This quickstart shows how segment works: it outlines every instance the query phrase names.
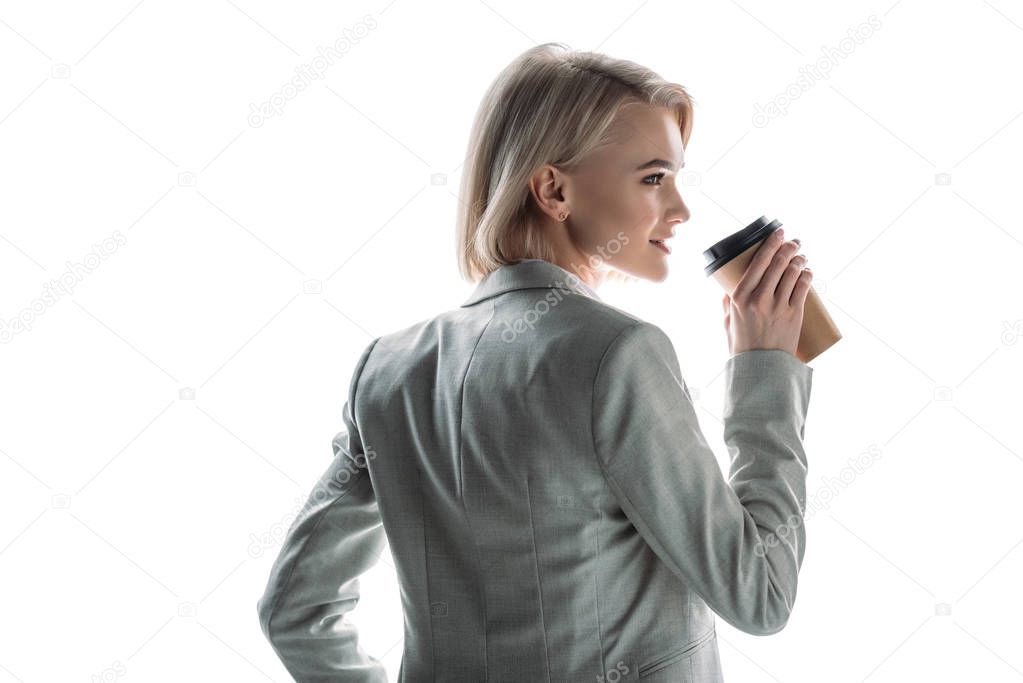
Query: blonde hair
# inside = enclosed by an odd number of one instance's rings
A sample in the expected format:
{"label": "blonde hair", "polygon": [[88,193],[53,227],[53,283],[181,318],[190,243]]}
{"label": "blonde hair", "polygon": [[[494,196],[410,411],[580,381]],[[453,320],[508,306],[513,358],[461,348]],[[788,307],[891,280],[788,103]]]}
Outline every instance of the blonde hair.
{"label": "blonde hair", "polygon": [[[477,281],[502,265],[533,257],[554,262],[553,249],[539,225],[529,186],[530,177],[545,163],[570,168],[590,152],[609,141],[607,135],[616,115],[623,104],[636,101],[676,110],[684,148],[692,131],[694,101],[682,85],[666,81],[653,71],[634,62],[594,52],[574,51],[562,42],[548,42],[526,50],[503,69],[485,93],[475,117],[469,139],[465,168],[462,174],[456,224],[459,269],[464,279]],[[607,277],[619,281],[635,279],[610,271]]]}

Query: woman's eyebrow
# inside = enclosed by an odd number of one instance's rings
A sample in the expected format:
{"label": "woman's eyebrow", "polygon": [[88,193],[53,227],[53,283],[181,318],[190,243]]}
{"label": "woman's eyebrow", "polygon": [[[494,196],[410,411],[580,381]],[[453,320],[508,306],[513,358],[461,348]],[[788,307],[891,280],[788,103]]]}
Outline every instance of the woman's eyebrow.
{"label": "woman's eyebrow", "polygon": [[[637,167],[636,170],[642,170],[647,168],[658,167],[673,169],[674,165],[663,159],[653,159]],[[684,161],[678,168],[685,168],[685,163]]]}

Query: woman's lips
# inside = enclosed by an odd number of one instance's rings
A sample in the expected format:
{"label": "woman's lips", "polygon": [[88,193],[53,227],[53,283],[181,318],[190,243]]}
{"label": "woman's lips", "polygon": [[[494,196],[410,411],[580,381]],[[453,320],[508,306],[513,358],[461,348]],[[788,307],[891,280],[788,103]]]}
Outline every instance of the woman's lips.
{"label": "woman's lips", "polygon": [[667,246],[664,241],[650,240],[650,243],[665,253],[670,255],[671,251],[670,252],[670,247]]}

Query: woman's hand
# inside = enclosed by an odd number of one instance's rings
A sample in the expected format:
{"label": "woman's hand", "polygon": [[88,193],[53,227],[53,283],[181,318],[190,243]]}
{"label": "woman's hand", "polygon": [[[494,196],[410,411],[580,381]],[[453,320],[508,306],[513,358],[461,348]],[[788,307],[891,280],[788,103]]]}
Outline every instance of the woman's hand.
{"label": "woman's hand", "polygon": [[803,268],[807,258],[796,253],[799,248],[798,240],[784,241],[783,231],[779,228],[763,242],[755,254],[746,271],[731,293],[726,293],[723,299],[725,318],[724,322],[731,356],[753,349],[781,349],[795,355],[802,326],[804,303],[811,284],[812,271]]}

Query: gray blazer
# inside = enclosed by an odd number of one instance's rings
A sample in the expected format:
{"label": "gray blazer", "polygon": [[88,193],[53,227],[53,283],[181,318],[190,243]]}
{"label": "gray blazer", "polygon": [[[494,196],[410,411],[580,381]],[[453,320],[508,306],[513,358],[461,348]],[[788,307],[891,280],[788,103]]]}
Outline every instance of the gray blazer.
{"label": "gray blazer", "polygon": [[384,666],[361,648],[356,628],[344,618],[360,600],[359,578],[389,543],[399,581],[405,621],[401,682],[568,681],[584,683],[722,681],[714,614],[744,632],[763,636],[781,631],[792,613],[805,546],[804,525],[807,461],[802,443],[813,370],[786,350],[753,349],[727,359],[725,369],[724,437],[731,461],[727,480],[704,438],[672,344],[662,329],[601,301],[594,291],[566,270],[544,260],[528,259],[491,272],[460,307],[372,341],[360,355],[343,409],[344,428],[332,441],[334,457],[287,534],[257,606],[261,628],[290,674],[301,683],[387,680]]}

